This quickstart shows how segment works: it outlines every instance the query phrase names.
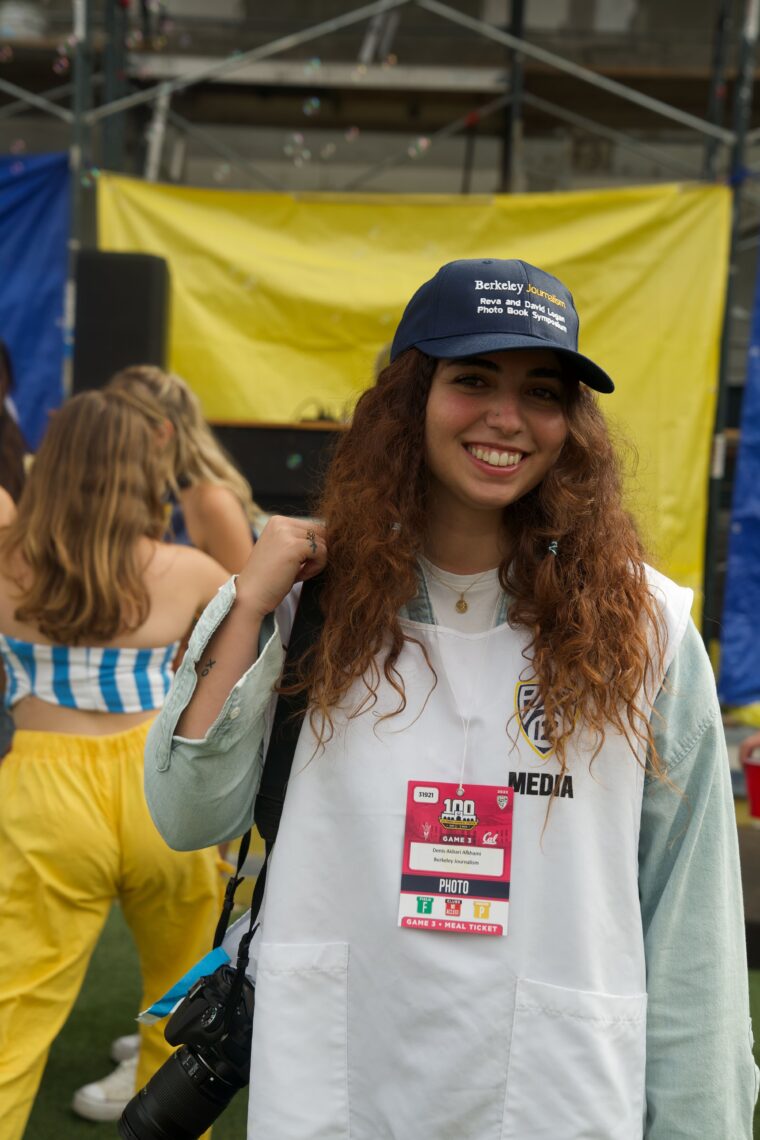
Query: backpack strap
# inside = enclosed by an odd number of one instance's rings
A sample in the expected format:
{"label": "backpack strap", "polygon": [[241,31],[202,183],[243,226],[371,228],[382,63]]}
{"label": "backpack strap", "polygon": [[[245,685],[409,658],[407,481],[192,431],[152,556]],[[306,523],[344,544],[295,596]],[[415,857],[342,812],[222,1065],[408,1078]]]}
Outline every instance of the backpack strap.
{"label": "backpack strap", "polygon": [[[308,695],[304,690],[292,695],[279,693],[276,706],[273,725],[259,789],[254,808],[254,822],[269,851],[276,838],[295,751],[308,705]],[[304,582],[287,649],[283,672],[283,682],[287,685],[295,679],[295,666],[305,653],[317,640],[323,623],[320,601],[322,575]]]}

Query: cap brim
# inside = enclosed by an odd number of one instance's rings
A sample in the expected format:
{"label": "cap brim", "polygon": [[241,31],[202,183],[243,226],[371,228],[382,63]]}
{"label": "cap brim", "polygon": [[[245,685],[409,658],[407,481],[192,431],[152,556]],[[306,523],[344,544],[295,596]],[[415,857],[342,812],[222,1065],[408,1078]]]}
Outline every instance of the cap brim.
{"label": "cap brim", "polygon": [[438,338],[417,342],[414,346],[427,355],[437,359],[451,359],[495,352],[523,349],[543,349],[554,352],[572,365],[571,374],[577,379],[598,392],[609,393],[614,391],[614,383],[602,369],[587,357],[573,350],[554,345],[542,338],[525,335],[507,335],[499,333],[482,333],[472,335]]}

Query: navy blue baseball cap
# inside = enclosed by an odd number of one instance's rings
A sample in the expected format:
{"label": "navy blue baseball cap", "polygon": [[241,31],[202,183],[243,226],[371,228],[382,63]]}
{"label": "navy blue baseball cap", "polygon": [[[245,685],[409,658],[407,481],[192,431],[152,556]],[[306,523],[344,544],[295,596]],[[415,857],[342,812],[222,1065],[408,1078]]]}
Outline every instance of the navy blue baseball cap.
{"label": "navy blue baseball cap", "polygon": [[577,351],[579,319],[570,291],[555,277],[521,260],[471,259],[450,262],[441,267],[433,278],[420,287],[409,302],[394,336],[390,356],[391,362],[412,346],[434,358],[455,359],[505,350],[524,349],[550,349],[569,362],[572,375],[596,391],[610,393],[615,389],[612,380],[600,367]]}

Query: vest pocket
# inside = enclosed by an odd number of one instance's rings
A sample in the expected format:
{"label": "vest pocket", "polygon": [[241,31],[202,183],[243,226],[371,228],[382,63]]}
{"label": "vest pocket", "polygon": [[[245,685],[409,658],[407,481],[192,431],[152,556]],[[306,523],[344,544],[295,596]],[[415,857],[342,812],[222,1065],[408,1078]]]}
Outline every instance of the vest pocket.
{"label": "vest pocket", "polygon": [[646,994],[623,996],[575,990],[519,978],[517,985],[507,1084],[502,1140],[623,1140],[643,1140],[645,1093]]}
{"label": "vest pocket", "polygon": [[263,942],[259,950],[256,983],[249,1118],[249,1134],[276,1140],[349,1140],[347,1039],[348,1000],[347,995],[348,943],[288,944]]}

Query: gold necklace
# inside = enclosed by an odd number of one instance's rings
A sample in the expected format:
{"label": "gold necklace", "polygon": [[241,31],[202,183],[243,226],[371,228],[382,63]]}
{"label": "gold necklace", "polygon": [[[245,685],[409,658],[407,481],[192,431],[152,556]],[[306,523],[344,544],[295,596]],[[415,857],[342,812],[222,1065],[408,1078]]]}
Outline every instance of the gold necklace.
{"label": "gold necklace", "polygon": [[465,595],[476,585],[487,577],[492,572],[491,570],[484,572],[472,581],[464,590],[460,591],[434,573],[429,563],[428,564],[427,571],[434,579],[454,593],[459,595],[458,599],[455,604],[455,608],[458,613],[463,614],[467,613],[469,608]]}

